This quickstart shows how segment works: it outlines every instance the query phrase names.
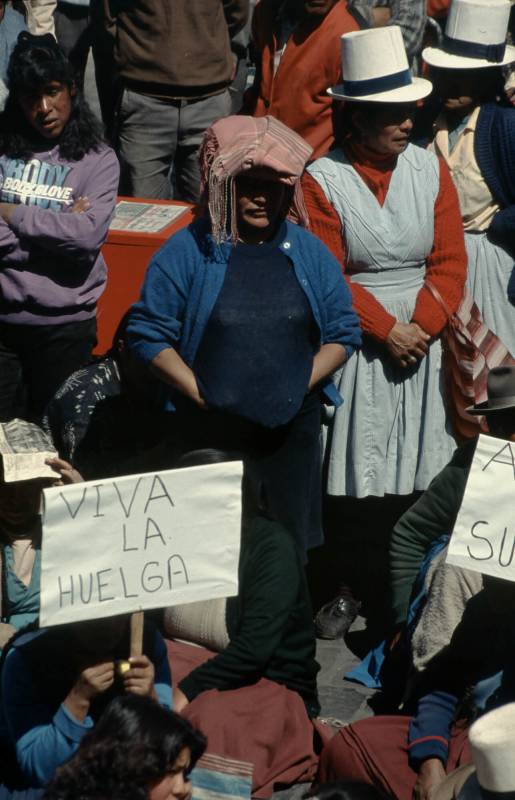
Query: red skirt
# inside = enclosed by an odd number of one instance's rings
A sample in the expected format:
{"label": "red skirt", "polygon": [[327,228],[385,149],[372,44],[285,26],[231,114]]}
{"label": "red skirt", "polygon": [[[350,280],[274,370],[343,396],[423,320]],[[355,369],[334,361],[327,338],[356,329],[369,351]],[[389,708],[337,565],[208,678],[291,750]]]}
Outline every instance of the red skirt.
{"label": "red skirt", "polygon": [[[270,798],[275,786],[313,781],[318,765],[318,756],[315,751],[315,742],[319,735],[324,736],[308,717],[304,703],[299,694],[263,677],[257,683],[232,690],[210,690],[202,693],[186,706],[182,714],[208,737],[208,753],[249,762],[254,766],[252,795],[258,798]],[[166,640],[174,687],[195,668],[216,654],[206,649],[176,641]]]}
{"label": "red skirt", "polygon": [[[320,758],[318,779],[320,783],[337,781],[364,783],[373,786],[384,795],[401,800],[412,800],[413,791],[417,778],[417,774],[408,764],[408,729],[411,717],[403,716],[379,716],[358,721],[341,729],[324,748]],[[448,760],[446,770],[449,773],[457,767],[472,761],[467,735],[468,731],[460,727],[453,730],[450,743]]]}

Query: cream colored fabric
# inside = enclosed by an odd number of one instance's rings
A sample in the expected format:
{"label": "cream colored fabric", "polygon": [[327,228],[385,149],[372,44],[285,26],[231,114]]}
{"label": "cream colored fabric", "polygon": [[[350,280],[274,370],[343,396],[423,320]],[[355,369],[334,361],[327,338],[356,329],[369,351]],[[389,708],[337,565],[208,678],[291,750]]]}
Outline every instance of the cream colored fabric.
{"label": "cream colored fabric", "polygon": [[479,107],[472,113],[466,126],[459,135],[453,150],[449,154],[449,137],[446,119],[444,113],[438,117],[435,124],[436,135],[430,149],[445,160],[449,168],[458,193],[463,223],[465,231],[481,232],[487,230],[494,216],[499,209],[499,205],[495,202],[485,180],[482,175],[474,154],[474,137],[479,111]]}
{"label": "cream colored fabric", "polygon": [[164,615],[164,626],[167,636],[205,647],[220,653],[230,642],[226,622],[226,599],[222,598],[213,600],[179,605],[167,608]]}
{"label": "cream colored fabric", "polygon": [[13,565],[14,573],[25,586],[29,586],[35,561],[36,551],[33,546],[33,541],[30,539],[17,539],[12,541],[11,546],[13,557]]}
{"label": "cream colored fabric", "polygon": [[461,620],[468,601],[482,589],[484,576],[480,573],[446,564],[447,547],[433,559],[428,571],[425,582],[428,593],[426,602],[412,637],[412,657],[414,667],[417,673],[422,672],[427,666],[450,642],[456,628]]}
{"label": "cream colored fabric", "polygon": [[35,35],[41,35],[49,33],[55,36],[54,11],[57,5],[57,0],[24,0],[25,6],[27,10],[27,25],[30,32]]}

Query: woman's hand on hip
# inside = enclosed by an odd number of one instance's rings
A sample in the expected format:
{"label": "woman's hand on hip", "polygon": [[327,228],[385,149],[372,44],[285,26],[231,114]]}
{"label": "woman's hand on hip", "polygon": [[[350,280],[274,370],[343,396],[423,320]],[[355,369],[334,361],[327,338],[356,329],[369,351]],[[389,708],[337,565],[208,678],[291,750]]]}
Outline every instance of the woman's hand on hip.
{"label": "woman's hand on hip", "polygon": [[417,323],[406,323],[396,322],[388,335],[386,342],[386,346],[391,356],[400,366],[404,368],[416,363],[424,358],[428,351],[428,345],[431,337],[423,331]]}
{"label": "woman's hand on hip", "polygon": [[195,403],[200,409],[207,409],[207,405],[200,393],[196,377],[192,370],[172,347],[163,350],[155,356],[151,363],[152,371],[162,380],[172,386]]}
{"label": "woman's hand on hip", "polygon": [[413,795],[414,800],[430,800],[437,788],[446,777],[446,773],[443,765],[439,758],[430,758],[420,765],[417,781],[414,788]]}

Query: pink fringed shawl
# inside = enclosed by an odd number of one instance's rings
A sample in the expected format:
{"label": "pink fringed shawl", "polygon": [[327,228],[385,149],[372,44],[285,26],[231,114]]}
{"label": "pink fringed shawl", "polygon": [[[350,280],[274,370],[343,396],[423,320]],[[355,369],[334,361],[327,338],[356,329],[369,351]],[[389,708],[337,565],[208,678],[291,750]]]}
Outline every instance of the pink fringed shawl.
{"label": "pink fringed shawl", "polygon": [[288,216],[293,221],[308,227],[308,216],[304,203],[300,183],[300,178],[313,150],[301,137],[275,118],[269,116],[258,118],[243,116],[231,116],[218,120],[206,131],[200,152],[201,186],[201,195],[208,208],[211,220],[213,236],[216,242],[222,241],[229,232],[233,242],[238,238],[235,211],[235,196],[234,177],[242,173],[256,168],[268,170],[277,175],[277,180],[294,188],[293,200]]}

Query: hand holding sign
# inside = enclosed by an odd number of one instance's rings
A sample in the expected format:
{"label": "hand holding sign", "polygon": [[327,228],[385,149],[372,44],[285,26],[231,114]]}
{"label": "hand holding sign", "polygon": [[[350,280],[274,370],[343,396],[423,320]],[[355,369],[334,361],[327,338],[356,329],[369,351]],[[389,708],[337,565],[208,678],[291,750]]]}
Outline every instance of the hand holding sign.
{"label": "hand holding sign", "polygon": [[126,692],[148,697],[155,696],[154,687],[154,680],[155,672],[153,664],[146,655],[141,655],[137,656],[133,656],[129,659],[130,669],[123,674],[123,684]]}
{"label": "hand holding sign", "polygon": [[87,667],[81,671],[74,685],[65,699],[64,704],[73,717],[80,721],[84,721],[89,711],[90,705],[94,698],[108,690],[113,685],[115,674],[113,660],[104,660],[99,663]]}
{"label": "hand holding sign", "polygon": [[447,563],[515,582],[515,528],[514,513],[515,491],[515,443],[481,434],[478,440],[462,503],[448,548]]}

